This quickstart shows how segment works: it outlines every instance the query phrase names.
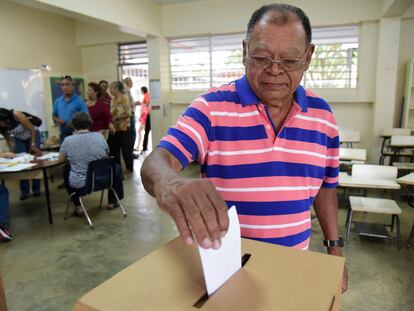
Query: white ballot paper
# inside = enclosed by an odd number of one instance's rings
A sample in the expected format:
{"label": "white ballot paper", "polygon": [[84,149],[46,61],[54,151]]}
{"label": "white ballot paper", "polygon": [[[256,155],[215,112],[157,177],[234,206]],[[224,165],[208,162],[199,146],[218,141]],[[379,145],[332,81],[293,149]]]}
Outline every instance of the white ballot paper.
{"label": "white ballot paper", "polygon": [[220,248],[216,250],[214,249],[204,249],[199,246],[199,251],[201,259],[208,295],[212,294],[230,278],[234,274],[241,268],[241,247],[240,226],[235,206],[233,206],[228,210],[229,222],[229,228],[225,237],[221,239],[222,244]]}

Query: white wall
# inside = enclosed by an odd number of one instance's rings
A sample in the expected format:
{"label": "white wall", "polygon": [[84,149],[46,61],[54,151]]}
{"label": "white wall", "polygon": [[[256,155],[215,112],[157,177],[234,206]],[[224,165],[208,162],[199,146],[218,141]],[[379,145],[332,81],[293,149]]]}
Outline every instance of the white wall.
{"label": "white wall", "polygon": [[399,49],[398,71],[397,90],[397,96],[395,111],[395,122],[399,121],[402,107],[402,103],[404,94],[404,90],[406,71],[406,66],[409,60],[414,59],[414,18],[410,18],[406,19],[403,19],[401,23],[401,33]]}
{"label": "white wall", "polygon": [[149,0],[124,0],[120,1],[108,0],[73,0],[69,1],[65,0],[16,0],[32,5],[64,14],[80,19],[87,17],[103,21],[106,21],[118,26],[120,31],[129,32],[136,35],[146,36],[146,34],[155,35],[160,35],[161,15],[161,8],[156,2]]}
{"label": "white wall", "polygon": [[[162,34],[167,37],[175,37],[190,36],[202,34],[213,34],[237,32],[241,32],[245,31],[249,19],[252,13],[262,5],[275,2],[276,1],[254,0],[204,0],[165,6],[162,7]],[[376,0],[351,0],[347,1],[339,0],[320,0],[316,1],[302,0],[286,0],[282,2],[293,4],[301,8],[306,12],[314,26],[327,25],[357,23],[361,21],[371,20],[375,20],[379,18],[382,10],[383,2]]]}
{"label": "white wall", "polygon": [[49,64],[52,68],[52,72],[43,72],[44,85],[45,112],[48,117],[45,121],[51,134],[57,134],[57,129],[52,127],[53,122],[51,117],[52,109],[49,80],[49,76],[60,76],[63,74],[69,74],[75,76],[82,76],[81,50],[75,45],[75,23],[72,19],[34,9],[4,0],[0,0],[0,37],[2,41],[2,45],[0,49],[0,67],[4,67],[30,69],[39,69],[41,64]]}

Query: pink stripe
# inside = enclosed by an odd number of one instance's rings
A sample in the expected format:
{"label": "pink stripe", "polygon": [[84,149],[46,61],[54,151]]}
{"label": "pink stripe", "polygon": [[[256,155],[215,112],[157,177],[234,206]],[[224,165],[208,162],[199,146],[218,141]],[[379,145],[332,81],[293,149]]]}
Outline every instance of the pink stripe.
{"label": "pink stripe", "polygon": [[[255,154],[247,154],[229,155],[225,156],[221,155],[208,155],[208,161],[209,165],[217,164],[226,165],[236,165],[256,163],[262,163],[276,161],[295,163],[307,164],[320,166],[324,167],[326,163],[326,159],[312,155],[297,154],[290,152],[278,150],[274,150],[263,153]],[[263,149],[271,148],[273,146],[269,146]]]}
{"label": "pink stripe", "polygon": [[301,250],[306,247],[306,248],[310,248],[309,247],[310,238],[308,238],[308,239],[294,246],[293,247],[293,248]]}
{"label": "pink stripe", "polygon": [[308,112],[305,114],[303,114],[310,117],[314,117],[323,119],[334,124],[336,124],[336,120],[334,115],[330,112],[326,110],[319,109],[313,108],[308,108]]}
{"label": "pink stripe", "polygon": [[339,181],[339,177],[325,177],[324,180],[324,182],[331,183],[337,183]]}
{"label": "pink stripe", "polygon": [[267,139],[261,139],[259,140],[253,140],[255,141],[247,140],[243,140],[235,142],[229,141],[211,141],[209,146],[209,150],[213,151],[217,150],[222,151],[232,151],[245,150],[262,149],[272,147],[272,143]]}
{"label": "pink stripe", "polygon": [[310,223],[306,223],[298,226],[278,229],[257,229],[241,228],[241,234],[243,237],[258,238],[276,238],[285,237],[291,235],[297,234],[307,230],[310,229],[311,225]]}
{"label": "pink stripe", "polygon": [[233,188],[237,188],[266,187],[289,186],[309,186],[320,187],[322,180],[318,178],[307,177],[287,176],[268,176],[264,177],[242,178],[229,179],[217,178],[208,178],[216,187]]}
{"label": "pink stripe", "polygon": [[294,191],[277,191],[255,192],[236,192],[218,191],[224,200],[231,201],[243,201],[250,202],[248,201],[265,202],[288,201],[299,200],[304,200],[310,197],[315,197],[318,191],[304,190],[298,190]]}
{"label": "pink stripe", "polygon": [[337,136],[338,132],[332,128],[324,124],[317,122],[308,120],[298,119],[295,118],[289,123],[289,127],[294,127],[299,128],[305,130],[309,130],[318,131],[328,136],[328,137],[333,138]]}
{"label": "pink stripe", "polygon": [[241,224],[260,225],[273,225],[289,223],[302,221],[310,218],[310,211],[306,211],[300,213],[284,215],[261,216],[243,215],[238,214],[239,221]]}
{"label": "pink stripe", "polygon": [[163,138],[162,137],[162,141],[166,141],[170,143],[180,150],[185,156],[189,162],[193,162],[191,153],[189,153],[175,137],[170,135],[168,135]]}
{"label": "pink stripe", "polygon": [[339,155],[339,148],[331,148],[327,149],[327,153],[326,151],[327,156],[333,156],[338,157]]}
{"label": "pink stripe", "polygon": [[277,141],[277,146],[283,147],[296,150],[300,150],[318,153],[321,154],[326,154],[326,152],[327,148],[318,144],[306,142],[297,141],[287,140],[283,138],[278,138]]}

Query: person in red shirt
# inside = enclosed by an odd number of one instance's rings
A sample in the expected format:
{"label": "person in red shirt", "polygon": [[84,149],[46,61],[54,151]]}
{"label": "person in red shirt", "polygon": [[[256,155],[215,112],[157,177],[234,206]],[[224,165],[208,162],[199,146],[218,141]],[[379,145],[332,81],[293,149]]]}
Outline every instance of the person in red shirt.
{"label": "person in red shirt", "polygon": [[101,91],[101,97],[102,101],[103,101],[109,106],[110,106],[112,98],[108,93],[108,91],[107,91],[109,86],[108,81],[104,80],[101,80],[99,83],[99,84]]}
{"label": "person in red shirt", "polygon": [[115,130],[112,123],[112,116],[110,110],[110,106],[106,104],[100,95],[101,93],[101,87],[96,83],[92,82],[88,84],[87,96],[88,98],[86,102],[88,109],[90,115],[93,121],[93,123],[89,130],[93,132],[101,132],[106,139],[108,135],[108,130],[112,132]]}
{"label": "person in red shirt", "polygon": [[150,95],[147,87],[143,86],[142,88],[141,86],[141,92],[143,96],[143,101],[138,103],[141,105],[141,112],[139,120],[140,122],[140,126],[138,130],[138,142],[134,149],[138,150],[141,140],[142,134],[142,130],[145,129],[143,144],[143,148],[141,153],[143,153],[147,151],[148,139],[149,133],[151,129],[150,114]]}

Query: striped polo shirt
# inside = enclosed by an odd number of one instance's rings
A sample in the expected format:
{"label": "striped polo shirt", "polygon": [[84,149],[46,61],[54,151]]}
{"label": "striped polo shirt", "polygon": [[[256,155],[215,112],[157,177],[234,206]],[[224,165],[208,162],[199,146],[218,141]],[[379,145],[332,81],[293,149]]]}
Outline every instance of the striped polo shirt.
{"label": "striped polo shirt", "polygon": [[198,161],[201,165],[201,177],[210,179],[229,207],[235,205],[239,216],[241,231],[243,237],[300,249],[308,249],[311,231],[310,208],[316,195],[321,187],[335,188],[338,182],[339,152],[339,134],[334,115],[326,102],[301,86],[296,90],[294,103],[282,127],[277,135],[267,107],[257,98],[245,76],[231,84],[211,89],[205,94],[195,99],[161,141],[158,146],[167,150],[177,158],[184,168],[192,161]]}

